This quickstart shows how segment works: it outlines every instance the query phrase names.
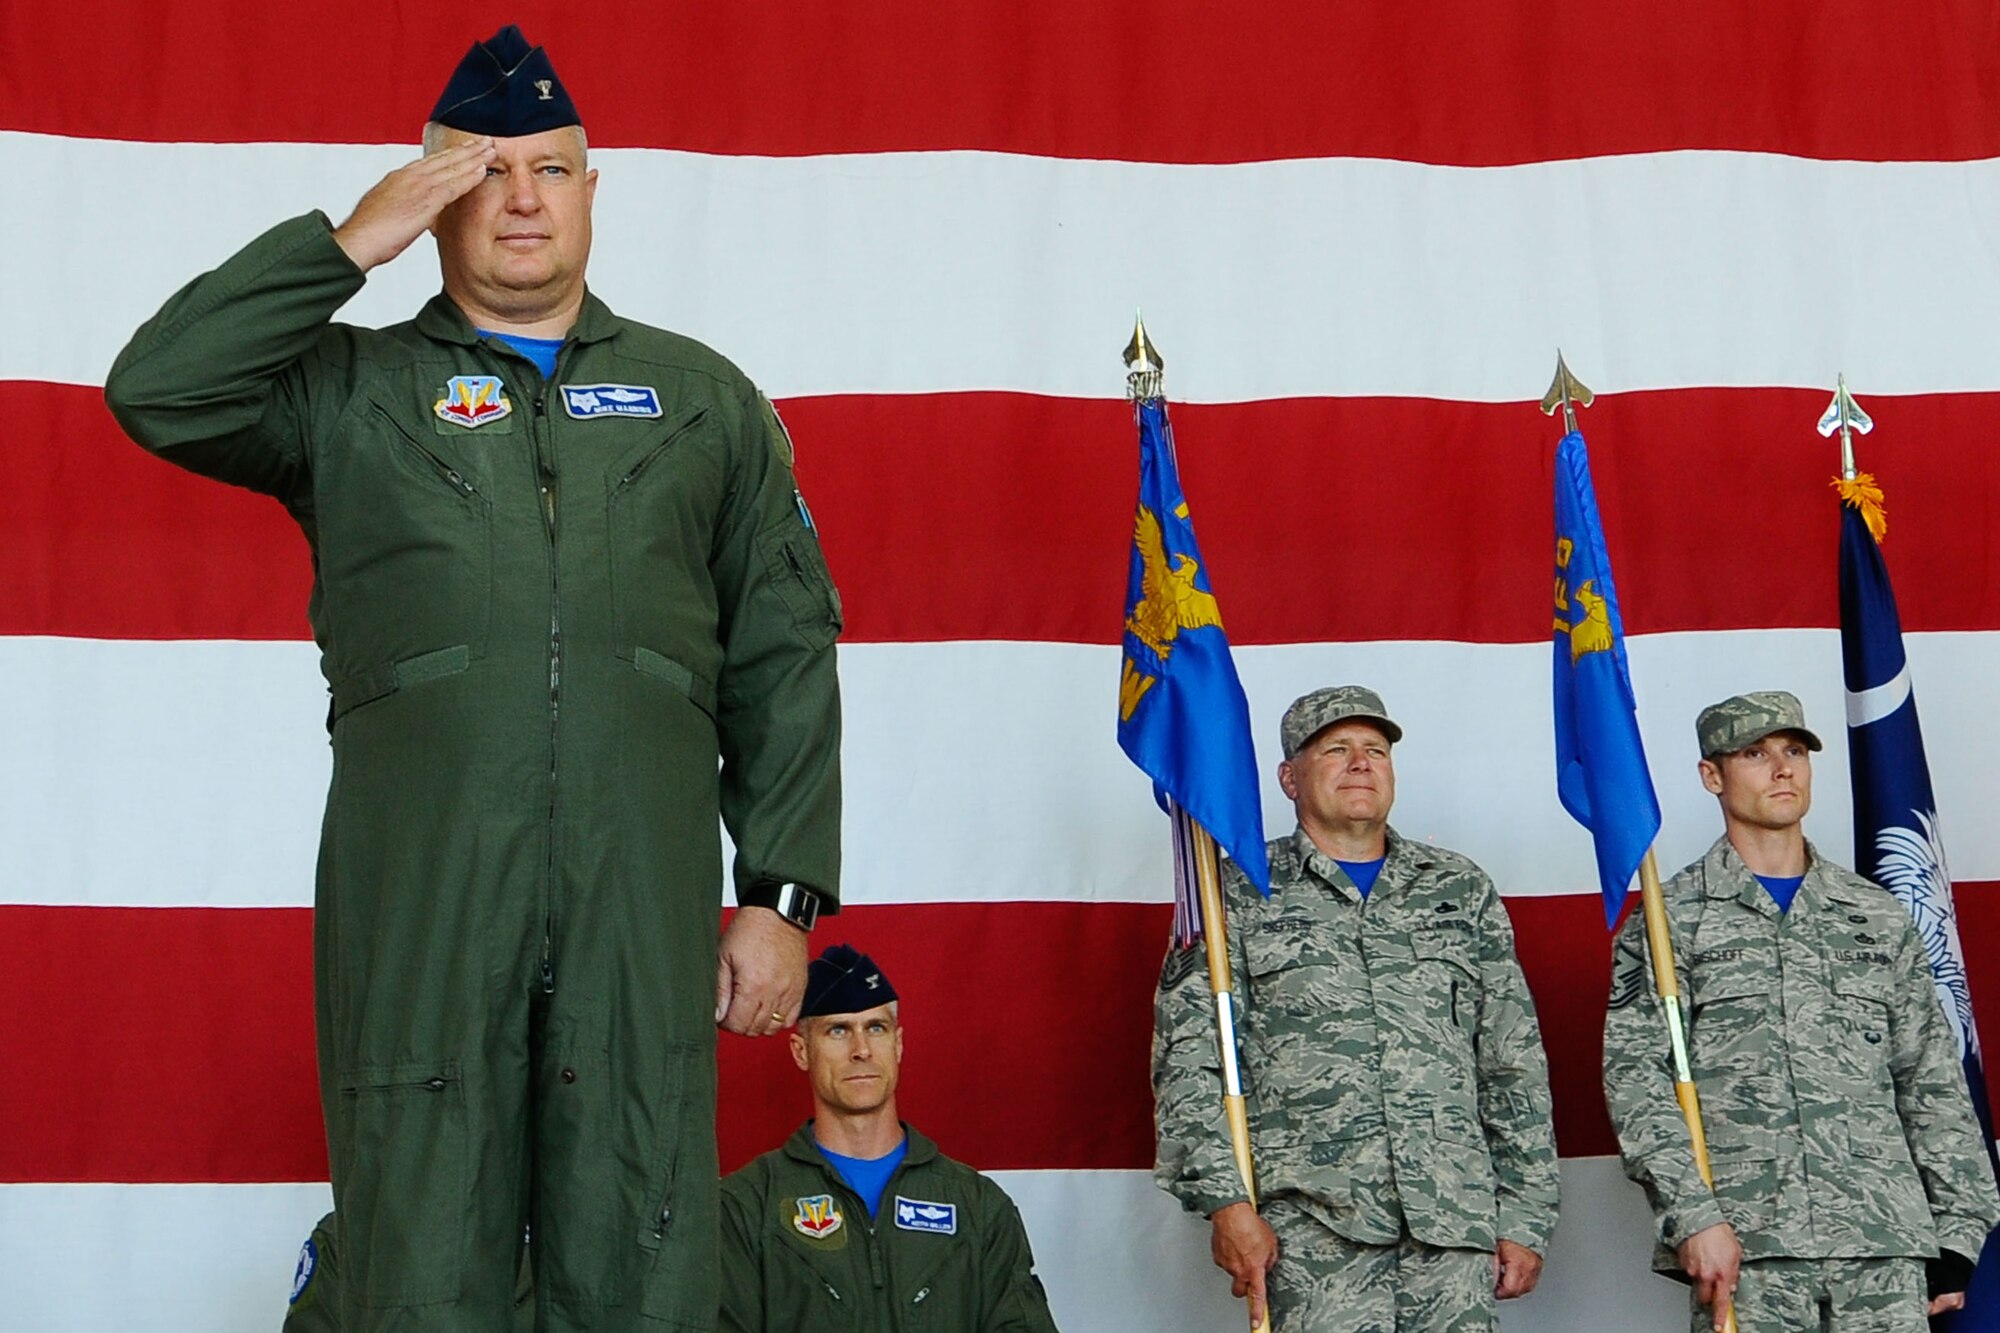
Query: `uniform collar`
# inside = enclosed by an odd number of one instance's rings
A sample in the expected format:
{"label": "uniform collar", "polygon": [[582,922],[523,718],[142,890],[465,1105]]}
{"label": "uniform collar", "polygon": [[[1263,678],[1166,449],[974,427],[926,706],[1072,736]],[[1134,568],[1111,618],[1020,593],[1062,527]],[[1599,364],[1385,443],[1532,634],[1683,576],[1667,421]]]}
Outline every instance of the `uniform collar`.
{"label": "uniform collar", "polygon": [[1806,840],[1807,870],[1789,911],[1782,911],[1744,862],[1725,833],[1712,846],[1703,861],[1703,893],[1708,899],[1723,900],[1735,898],[1742,906],[1773,919],[1786,915],[1794,919],[1810,914],[1821,898],[1848,905],[1860,905],[1860,901],[1832,871],[1831,864],[1820,857],[1810,840]]}
{"label": "uniform collar", "polygon": [[[1301,825],[1295,827],[1291,849],[1303,868],[1358,904],[1365,897],[1337,860],[1321,850]],[[1386,887],[1392,880],[1391,869],[1409,857],[1408,845],[1391,826],[1385,829],[1385,855],[1382,875],[1377,881],[1377,888]]]}
{"label": "uniform collar", "polygon": [[[832,1165],[823,1154],[813,1134],[813,1120],[809,1119],[788,1138],[782,1150],[789,1159],[832,1171]],[[934,1142],[905,1122],[899,1122],[905,1134],[905,1149],[904,1166],[916,1166],[938,1157],[938,1150]]]}
{"label": "uniform collar", "polygon": [[[476,344],[481,336],[449,295],[441,291],[429,300],[416,316],[415,325],[422,334],[436,341],[468,346]],[[622,332],[626,324],[587,288],[578,319],[566,340],[585,343],[607,340]]]}

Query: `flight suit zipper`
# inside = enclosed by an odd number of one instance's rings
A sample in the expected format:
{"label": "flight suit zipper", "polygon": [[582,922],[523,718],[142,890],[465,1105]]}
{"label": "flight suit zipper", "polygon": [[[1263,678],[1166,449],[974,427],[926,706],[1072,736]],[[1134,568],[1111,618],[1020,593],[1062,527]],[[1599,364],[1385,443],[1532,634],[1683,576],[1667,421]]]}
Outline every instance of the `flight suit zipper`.
{"label": "flight suit zipper", "polygon": [[541,505],[549,551],[550,589],[550,615],[548,645],[549,733],[548,798],[540,982],[544,996],[555,992],[554,952],[557,851],[561,677],[562,672],[561,595],[557,493],[557,472],[548,430],[546,380],[538,388],[533,405],[532,430]]}

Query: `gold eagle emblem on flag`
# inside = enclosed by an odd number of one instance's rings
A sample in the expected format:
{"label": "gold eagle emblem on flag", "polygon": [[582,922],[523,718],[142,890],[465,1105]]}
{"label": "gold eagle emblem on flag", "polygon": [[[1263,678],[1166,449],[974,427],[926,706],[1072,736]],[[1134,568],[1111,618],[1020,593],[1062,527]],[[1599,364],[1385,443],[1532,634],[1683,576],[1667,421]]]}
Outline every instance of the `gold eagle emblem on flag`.
{"label": "gold eagle emblem on flag", "polygon": [[[1141,561],[1141,592],[1126,618],[1125,628],[1163,662],[1170,656],[1180,631],[1222,626],[1217,598],[1194,585],[1201,564],[1186,553],[1166,551],[1163,528],[1156,514],[1142,504],[1135,519],[1134,548]],[[1127,652],[1121,683],[1121,719],[1128,720],[1157,678],[1141,668]],[[1184,503],[1177,516],[1187,517]]]}

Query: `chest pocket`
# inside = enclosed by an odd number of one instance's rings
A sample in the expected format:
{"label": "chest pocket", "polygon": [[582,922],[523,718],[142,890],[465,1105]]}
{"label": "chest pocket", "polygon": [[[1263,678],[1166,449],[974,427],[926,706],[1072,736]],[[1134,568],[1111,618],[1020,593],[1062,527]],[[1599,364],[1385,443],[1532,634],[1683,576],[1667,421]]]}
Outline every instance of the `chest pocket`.
{"label": "chest pocket", "polygon": [[493,510],[487,462],[479,456],[487,446],[508,448],[507,441],[437,436],[420,422],[407,421],[408,406],[393,408],[372,400],[358,403],[337,443],[315,464],[316,554],[328,653],[328,674],[334,685],[429,654],[458,649],[468,661],[486,652],[493,590]]}
{"label": "chest pocket", "polygon": [[609,419],[570,423],[574,435],[586,434],[610,457],[604,475],[614,651],[641,671],[679,687],[699,704],[715,687],[718,603],[709,570],[716,517],[725,499],[726,473],[705,407],[685,408],[663,421]]}

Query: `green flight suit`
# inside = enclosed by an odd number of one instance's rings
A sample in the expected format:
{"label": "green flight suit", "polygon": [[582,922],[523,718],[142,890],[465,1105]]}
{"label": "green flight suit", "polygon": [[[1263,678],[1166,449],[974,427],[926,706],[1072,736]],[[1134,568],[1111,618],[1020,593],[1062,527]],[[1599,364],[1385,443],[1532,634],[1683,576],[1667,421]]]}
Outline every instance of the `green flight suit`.
{"label": "green flight suit", "polygon": [[722,1331],[730,1333],[1052,1333],[1055,1327],[1018,1211],[1002,1189],[982,1174],[939,1153],[935,1143],[905,1124],[907,1154],[885,1187],[875,1218],[816,1147],[810,1120],[779,1148],[754,1159],[722,1182]]}
{"label": "green flight suit", "polygon": [[790,473],[790,447],[768,404],[731,364],[693,341],[620,319],[588,294],[549,381],[438,295],[411,322],[376,331],[329,322],[364,281],[318,213],[281,224],[173,297],[117,358],[105,394],[125,430],[169,462],[277,497],[301,525],[315,558],[310,616],[329,687],[333,767],[316,880],[315,977],[320,1078],[341,1236],[343,1328],[492,1331],[507,1322],[522,1226],[532,1223],[538,1315],[544,1329],[711,1328],[715,1309],[714,986],[723,817],[736,844],[735,882],[800,881],[832,894],[838,874],[838,601]]}
{"label": "green flight suit", "polygon": [[[281,1333],[343,1333],[337,1296],[332,1293],[340,1282],[338,1214],[328,1213],[315,1225],[299,1259]],[[535,1333],[531,1266],[525,1248],[521,1254],[514,1295],[514,1311],[508,1327],[509,1333]]]}

